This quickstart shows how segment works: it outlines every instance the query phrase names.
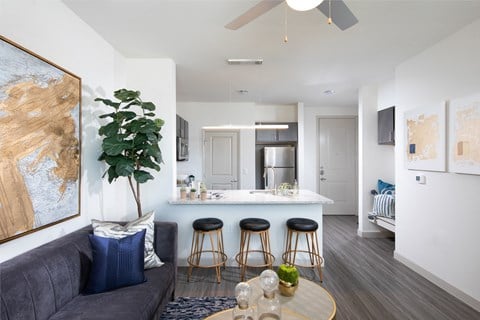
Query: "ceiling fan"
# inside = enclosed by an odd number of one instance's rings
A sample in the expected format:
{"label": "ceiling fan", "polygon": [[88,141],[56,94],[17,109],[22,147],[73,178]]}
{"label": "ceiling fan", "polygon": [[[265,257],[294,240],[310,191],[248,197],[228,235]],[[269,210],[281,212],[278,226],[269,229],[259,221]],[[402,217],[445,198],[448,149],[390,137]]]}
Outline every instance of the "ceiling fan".
{"label": "ceiling fan", "polygon": [[[324,15],[328,17],[330,23],[337,25],[341,30],[345,30],[356,24],[359,21],[346,5],[343,0],[286,0],[287,4],[293,9],[299,11],[304,11],[316,8],[321,11]],[[225,28],[233,30],[237,30],[285,1],[283,0],[263,0],[227,24]],[[306,8],[301,6],[306,3]]]}

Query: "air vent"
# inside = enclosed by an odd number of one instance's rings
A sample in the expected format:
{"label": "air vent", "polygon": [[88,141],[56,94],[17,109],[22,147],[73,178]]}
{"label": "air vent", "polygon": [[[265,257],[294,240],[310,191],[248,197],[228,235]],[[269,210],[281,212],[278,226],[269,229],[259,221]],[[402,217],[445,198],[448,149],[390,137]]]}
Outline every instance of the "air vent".
{"label": "air vent", "polygon": [[226,60],[229,65],[259,65],[263,64],[263,59],[228,59]]}

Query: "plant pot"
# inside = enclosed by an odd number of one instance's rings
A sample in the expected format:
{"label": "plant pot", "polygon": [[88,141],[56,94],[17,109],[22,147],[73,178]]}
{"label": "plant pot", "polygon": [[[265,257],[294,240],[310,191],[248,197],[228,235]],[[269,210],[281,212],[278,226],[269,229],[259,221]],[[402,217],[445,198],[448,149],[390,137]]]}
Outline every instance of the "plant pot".
{"label": "plant pot", "polygon": [[180,198],[181,200],[185,200],[186,198],[186,190],[181,190],[180,193]]}
{"label": "plant pot", "polygon": [[190,192],[190,200],[195,200],[196,196],[196,192]]}
{"label": "plant pot", "polygon": [[201,200],[206,200],[207,198],[207,192],[201,192],[200,195]]}
{"label": "plant pot", "polygon": [[284,280],[279,280],[279,284],[278,286],[280,293],[284,296],[290,297],[294,295],[298,287],[298,282],[296,285],[292,285],[291,283],[283,281]]}

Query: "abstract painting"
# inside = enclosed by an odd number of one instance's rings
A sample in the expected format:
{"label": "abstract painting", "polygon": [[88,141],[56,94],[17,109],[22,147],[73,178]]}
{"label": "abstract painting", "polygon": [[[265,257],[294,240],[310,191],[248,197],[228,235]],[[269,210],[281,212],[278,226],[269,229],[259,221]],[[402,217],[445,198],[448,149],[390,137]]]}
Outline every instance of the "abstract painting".
{"label": "abstract painting", "polygon": [[451,101],[449,108],[449,172],[480,175],[480,95],[477,95]]}
{"label": "abstract painting", "polygon": [[81,116],[81,79],[71,73],[7,39],[0,36],[0,243],[55,224],[80,214],[80,156],[81,144],[80,140]]}
{"label": "abstract painting", "polygon": [[406,151],[405,162],[407,169],[415,170],[438,171],[446,171],[446,117],[445,104],[437,106],[418,108],[405,112]]}

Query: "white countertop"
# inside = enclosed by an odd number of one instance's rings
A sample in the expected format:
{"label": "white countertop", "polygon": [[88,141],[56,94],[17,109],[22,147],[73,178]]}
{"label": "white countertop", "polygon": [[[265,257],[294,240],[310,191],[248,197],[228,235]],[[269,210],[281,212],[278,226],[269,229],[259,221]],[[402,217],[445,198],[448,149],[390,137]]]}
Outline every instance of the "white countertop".
{"label": "white countertop", "polygon": [[215,205],[238,204],[332,204],[334,201],[321,195],[308,190],[299,190],[298,195],[283,196],[285,195],[274,195],[270,193],[265,193],[265,190],[214,190],[209,192],[209,196],[216,193],[221,195],[221,197],[204,200],[197,199],[193,200],[185,199],[187,200],[182,200],[178,197],[170,200],[169,203],[176,205]]}

